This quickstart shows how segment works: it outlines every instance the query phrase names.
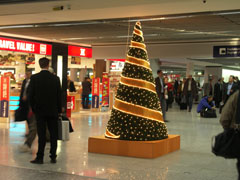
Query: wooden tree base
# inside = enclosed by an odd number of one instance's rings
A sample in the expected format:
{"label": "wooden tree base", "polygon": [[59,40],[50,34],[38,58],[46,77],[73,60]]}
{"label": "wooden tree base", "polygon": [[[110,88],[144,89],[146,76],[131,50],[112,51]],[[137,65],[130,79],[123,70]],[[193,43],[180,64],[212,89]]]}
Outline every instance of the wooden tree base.
{"label": "wooden tree base", "polygon": [[89,137],[88,142],[88,152],[95,153],[107,154],[112,155],[125,156],[143,158],[155,158],[169,153],[180,149],[180,136],[178,135],[171,135],[166,139],[154,141],[132,141],[120,140],[105,138],[102,134],[102,136]]}

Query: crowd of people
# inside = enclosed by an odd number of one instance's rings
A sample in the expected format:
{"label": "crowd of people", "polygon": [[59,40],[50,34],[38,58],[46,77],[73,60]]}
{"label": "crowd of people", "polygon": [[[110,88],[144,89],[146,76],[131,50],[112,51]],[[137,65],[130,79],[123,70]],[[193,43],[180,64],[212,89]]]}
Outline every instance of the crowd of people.
{"label": "crowd of people", "polygon": [[[162,70],[157,71],[158,76],[155,80],[157,93],[160,100],[162,110],[163,114],[163,118],[165,122],[169,122],[166,118],[166,113],[171,106],[175,99],[176,102],[179,106],[181,110],[188,110],[190,113],[192,110],[193,102],[199,99],[199,95],[200,84],[194,80],[191,74],[186,78],[180,79],[180,77],[177,78],[174,83],[170,83],[168,77],[164,77]],[[234,92],[240,88],[240,80],[236,77],[231,75],[227,83],[224,82],[224,78],[219,78],[217,82],[213,85],[213,78],[209,77],[208,81],[204,83],[202,89],[203,93],[203,97],[199,101],[198,108],[197,106],[197,111],[203,118],[203,114],[208,114],[203,111],[215,112],[217,107],[221,113],[223,107],[226,103],[228,99]]]}

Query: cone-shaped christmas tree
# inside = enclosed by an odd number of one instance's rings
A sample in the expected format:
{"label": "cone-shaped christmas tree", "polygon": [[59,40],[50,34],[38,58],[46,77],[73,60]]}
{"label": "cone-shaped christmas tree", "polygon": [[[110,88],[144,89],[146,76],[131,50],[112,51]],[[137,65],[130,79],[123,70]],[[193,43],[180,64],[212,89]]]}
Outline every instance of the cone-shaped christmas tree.
{"label": "cone-shaped christmas tree", "polygon": [[115,99],[115,102],[112,110],[110,119],[107,126],[105,136],[109,138],[121,139],[122,140],[145,141],[158,140],[163,139],[168,137],[166,125],[163,121],[161,109],[159,99],[156,92],[155,87],[155,83],[150,65],[148,58],[147,53],[140,22],[137,22],[134,28],[133,35],[130,47],[127,56],[124,68],[123,70]]}

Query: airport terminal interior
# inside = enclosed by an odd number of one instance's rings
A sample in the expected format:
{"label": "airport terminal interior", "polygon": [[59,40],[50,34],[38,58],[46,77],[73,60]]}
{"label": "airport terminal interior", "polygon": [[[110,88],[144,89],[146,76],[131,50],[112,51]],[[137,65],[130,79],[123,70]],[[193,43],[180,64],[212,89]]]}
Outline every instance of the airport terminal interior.
{"label": "airport terminal interior", "polygon": [[[212,151],[215,141],[214,137],[224,131],[219,119],[227,112],[225,104],[232,100],[231,96],[240,89],[240,0],[171,0],[125,0],[121,1],[103,0],[84,1],[80,0],[0,0],[0,179],[15,180],[39,180],[43,179],[70,180],[177,180],[236,180],[240,178],[236,165],[237,158],[226,158],[215,155]],[[35,74],[40,72],[39,60],[45,57],[50,60],[50,72],[59,77],[62,90],[62,109],[64,118],[70,121],[61,121],[61,126],[55,127],[62,137],[58,136],[57,163],[52,163],[49,158],[50,142],[46,143],[45,154],[42,165],[30,163],[36,156],[38,149],[38,135],[29,148],[24,144],[29,132],[30,111],[24,120],[17,117],[22,105],[20,97],[27,85],[23,84],[28,73]],[[90,84],[90,92],[86,93],[86,83]],[[68,131],[71,124],[73,132]],[[240,111],[236,103],[236,111]]]}

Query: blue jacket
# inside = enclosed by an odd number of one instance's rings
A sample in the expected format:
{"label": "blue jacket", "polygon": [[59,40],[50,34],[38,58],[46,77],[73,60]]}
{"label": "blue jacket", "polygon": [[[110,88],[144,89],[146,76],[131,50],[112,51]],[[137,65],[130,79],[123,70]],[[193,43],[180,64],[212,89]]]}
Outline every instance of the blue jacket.
{"label": "blue jacket", "polygon": [[198,113],[200,113],[203,109],[208,108],[208,109],[212,109],[213,105],[214,107],[214,103],[212,100],[212,103],[211,101],[209,105],[208,101],[208,97],[206,96],[207,97],[203,97],[198,105],[197,110]]}

